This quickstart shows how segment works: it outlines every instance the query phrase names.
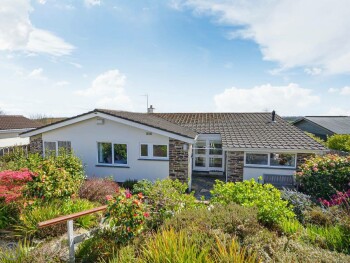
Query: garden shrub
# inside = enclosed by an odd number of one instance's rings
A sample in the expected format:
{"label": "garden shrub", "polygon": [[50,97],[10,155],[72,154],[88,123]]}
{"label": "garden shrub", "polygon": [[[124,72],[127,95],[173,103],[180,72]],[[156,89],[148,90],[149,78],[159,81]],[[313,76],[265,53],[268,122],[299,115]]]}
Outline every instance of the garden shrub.
{"label": "garden shrub", "polygon": [[137,183],[133,185],[133,189],[132,192],[135,193],[143,193],[144,196],[148,196],[152,190],[153,184],[150,180],[144,179],[137,182]]}
{"label": "garden shrub", "polygon": [[305,211],[304,216],[304,223],[307,224],[311,224],[321,226],[329,226],[335,224],[336,222],[337,217],[334,216],[334,213],[328,209],[322,208],[318,206],[316,206],[309,210]]}
{"label": "garden shrub", "polygon": [[315,205],[311,200],[311,196],[298,192],[294,190],[284,188],[281,192],[281,195],[282,199],[288,201],[288,203],[292,205],[293,206],[293,210],[297,217],[300,222],[304,222],[304,212],[311,209]]}
{"label": "garden shrub", "polygon": [[335,134],[327,138],[327,147],[331,149],[342,151],[350,152],[350,135],[348,134]]}
{"label": "garden shrub", "polygon": [[166,229],[171,228],[177,231],[185,229],[190,233],[200,232],[209,234],[208,235],[214,231],[220,230],[224,233],[236,236],[242,239],[248,235],[252,235],[260,231],[262,228],[259,224],[257,214],[257,209],[253,207],[244,207],[234,203],[226,205],[219,204],[212,206],[186,210],[179,213],[165,222],[164,227]]}
{"label": "garden shrub", "polygon": [[300,172],[296,173],[297,180],[300,186],[300,190],[305,193],[315,198],[319,198],[328,199],[338,191],[343,193],[349,189],[350,175],[350,156],[346,157],[341,157],[337,155],[326,155],[324,156],[318,156],[312,157],[306,160],[305,163],[300,166]]}
{"label": "garden shrub", "polygon": [[212,202],[226,204],[233,202],[248,207],[256,206],[258,209],[258,217],[260,221],[268,225],[276,223],[284,219],[291,219],[295,217],[292,206],[289,205],[288,202],[281,199],[281,192],[276,188],[270,184],[260,184],[253,180],[234,183],[231,182],[227,183],[217,180],[211,192],[212,196]]}
{"label": "garden shrub", "polygon": [[112,195],[119,191],[119,187],[118,184],[111,179],[107,178],[89,178],[83,182],[79,190],[79,194],[80,198],[83,198],[93,202],[98,202],[102,204],[103,204],[107,203],[106,196],[108,195]]}
{"label": "garden shrub", "polygon": [[350,205],[349,207],[350,201],[350,182],[349,185],[349,189],[345,192],[339,192],[339,191],[335,194],[333,195],[329,201],[321,198],[319,199],[320,203],[327,207],[337,206],[339,205],[344,206],[348,209],[350,210]]}
{"label": "garden shrub", "polygon": [[109,225],[112,231],[114,231],[118,243],[125,243],[134,237],[140,234],[143,230],[146,219],[149,215],[143,202],[143,197],[142,193],[137,194],[133,195],[128,189],[123,193],[119,193],[114,196],[107,196],[108,204],[106,216],[105,220]]}
{"label": "garden shrub", "polygon": [[4,229],[8,228],[12,225],[18,221],[20,211],[18,205],[14,203],[7,204],[3,201],[0,201],[0,229]]}
{"label": "garden shrub", "polygon": [[[67,231],[66,227],[66,223],[59,224],[39,229],[37,225],[40,222],[55,218],[61,216],[69,214],[78,212],[96,207],[95,204],[83,199],[77,199],[73,200],[51,200],[48,202],[40,202],[36,204],[28,204],[26,208],[22,212],[20,216],[20,221],[16,228],[18,232],[22,235],[27,236],[33,236],[41,238],[51,237],[61,235]],[[98,214],[91,214],[93,215],[88,215],[75,219],[74,222],[76,225],[85,228],[90,228],[98,223]]]}
{"label": "garden shrub", "polygon": [[307,132],[305,132],[305,134],[312,138],[314,140],[321,144],[321,145],[326,146],[327,146],[326,143],[326,141],[325,141],[321,138],[311,133]]}
{"label": "garden shrub", "polygon": [[125,180],[122,184],[122,187],[125,189],[127,189],[131,191],[131,192],[135,192],[134,191],[133,189],[135,184],[137,184],[138,181],[135,179],[129,179]]}
{"label": "garden shrub", "polygon": [[287,220],[282,220],[278,223],[278,227],[281,232],[282,230],[282,233],[288,235],[292,235],[298,232],[300,232],[304,229],[302,225],[298,220],[294,219],[289,219]]}
{"label": "garden shrub", "polygon": [[22,169],[18,171],[7,170],[0,172],[0,201],[2,198],[4,202],[8,204],[16,201],[21,198],[22,198],[22,192],[24,188],[27,183],[33,180],[33,174],[27,169]]}

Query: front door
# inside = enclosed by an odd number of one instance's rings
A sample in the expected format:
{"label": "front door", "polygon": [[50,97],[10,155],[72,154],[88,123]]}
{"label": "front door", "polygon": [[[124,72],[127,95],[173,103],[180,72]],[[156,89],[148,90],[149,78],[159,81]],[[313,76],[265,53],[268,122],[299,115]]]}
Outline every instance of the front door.
{"label": "front door", "polygon": [[222,144],[221,139],[219,135],[200,135],[194,147],[194,151],[193,158],[194,158],[193,165],[194,165],[193,169],[196,171],[223,171],[223,155]]}

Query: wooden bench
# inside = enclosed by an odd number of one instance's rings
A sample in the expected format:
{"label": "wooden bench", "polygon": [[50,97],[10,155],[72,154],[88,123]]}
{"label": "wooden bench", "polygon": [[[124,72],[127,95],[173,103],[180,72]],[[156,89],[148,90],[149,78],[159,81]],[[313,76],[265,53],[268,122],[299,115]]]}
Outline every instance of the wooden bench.
{"label": "wooden bench", "polygon": [[267,183],[271,184],[277,188],[295,188],[295,184],[294,175],[287,175],[269,174],[263,174],[263,183]]}

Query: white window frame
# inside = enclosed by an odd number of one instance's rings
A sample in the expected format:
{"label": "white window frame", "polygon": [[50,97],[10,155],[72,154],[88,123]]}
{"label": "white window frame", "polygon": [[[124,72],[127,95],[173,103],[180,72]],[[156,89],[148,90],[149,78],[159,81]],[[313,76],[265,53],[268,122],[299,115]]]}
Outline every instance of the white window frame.
{"label": "white window frame", "polygon": [[[220,135],[216,134],[204,134],[206,135],[201,135],[197,140],[193,147],[193,169],[196,171],[224,171],[225,161],[223,148],[221,148],[222,152],[222,154],[210,154],[210,150],[215,149],[210,147],[210,142],[216,141],[221,143],[222,145],[222,141]],[[215,158],[222,159],[222,166],[220,167],[210,167],[210,158]],[[205,166],[196,166],[196,158],[204,158],[205,160]],[[199,141],[203,141],[205,145],[204,148],[198,148],[197,149],[196,144]],[[199,154],[195,152],[199,149],[205,150],[205,153]]]}
{"label": "white window frame", "polygon": [[[139,146],[139,159],[162,160],[168,160],[169,158],[169,148],[168,144],[156,143],[140,143]],[[155,145],[166,146],[167,148],[167,156],[165,157],[161,157],[153,156],[153,146]],[[142,156],[141,153],[141,145],[147,145],[148,147],[148,156]]]}
{"label": "white window frame", "polygon": [[[249,167],[262,167],[269,168],[286,169],[294,169],[296,168],[297,158],[297,153],[281,152],[275,151],[273,152],[245,152],[244,155],[244,166]],[[271,154],[291,154],[295,156],[294,161],[294,165],[292,166],[281,166],[271,165]],[[248,155],[246,154],[263,154],[268,156],[268,161],[267,165],[255,164],[247,164],[246,160],[247,160],[246,156]]]}
{"label": "white window frame", "polygon": [[[124,167],[129,166],[129,147],[128,143],[122,142],[101,141],[97,141],[96,143],[97,149],[97,156],[96,161],[97,159],[97,165],[100,166],[120,167]],[[99,160],[99,143],[108,143],[112,144],[112,148],[111,146],[112,152],[112,163],[100,163]],[[126,164],[120,164],[114,163],[114,145],[116,144],[125,144],[127,148],[127,160]]]}

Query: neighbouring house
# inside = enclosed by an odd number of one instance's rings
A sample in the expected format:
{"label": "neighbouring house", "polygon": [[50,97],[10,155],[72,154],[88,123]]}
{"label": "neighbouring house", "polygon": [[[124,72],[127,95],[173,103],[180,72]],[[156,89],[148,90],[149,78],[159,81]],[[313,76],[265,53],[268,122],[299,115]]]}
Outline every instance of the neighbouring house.
{"label": "neighbouring house", "polygon": [[192,172],[223,174],[227,181],[240,181],[265,175],[288,176],[293,175],[297,166],[303,162],[304,158],[314,154],[322,154],[326,152],[326,148],[277,115],[269,113],[156,113],[150,108],[150,113],[139,113],[101,109],[97,109],[56,123],[23,133],[22,136],[30,136],[30,145],[31,151],[39,152],[45,155],[58,152],[61,147],[71,149],[82,159],[88,176],[112,176],[117,182],[122,182],[128,179],[148,179],[153,180],[166,177],[177,178],[191,185]]}
{"label": "neighbouring house", "polygon": [[29,144],[29,137],[20,137],[19,134],[33,129],[42,126],[38,122],[31,120],[23,116],[19,115],[0,115],[0,149],[5,147],[9,147],[17,145],[22,145]]}
{"label": "neighbouring house", "polygon": [[350,134],[350,116],[307,116],[297,120],[293,122],[293,125],[306,132],[311,133],[318,137],[322,138],[323,140],[327,140],[327,137],[336,134]]}

